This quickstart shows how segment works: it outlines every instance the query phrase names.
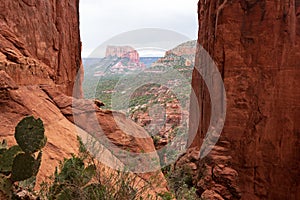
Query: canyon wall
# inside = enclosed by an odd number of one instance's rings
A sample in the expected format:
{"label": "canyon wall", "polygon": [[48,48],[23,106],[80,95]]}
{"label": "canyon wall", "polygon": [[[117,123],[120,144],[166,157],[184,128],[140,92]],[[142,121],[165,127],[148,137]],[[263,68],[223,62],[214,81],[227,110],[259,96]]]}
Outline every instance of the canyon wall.
{"label": "canyon wall", "polygon": [[[230,144],[231,167],[238,172],[238,184],[241,190],[241,199],[300,199],[300,183],[299,166],[300,150],[299,146],[300,128],[299,118],[300,114],[299,104],[300,94],[299,88],[300,64],[300,1],[292,0],[288,1],[284,0],[273,1],[265,0],[200,0],[198,4],[199,29],[198,42],[212,57],[216,63],[223,78],[227,97],[227,114],[225,124],[220,141]],[[192,84],[198,99],[191,102],[191,111],[197,102],[201,108],[200,122],[195,121],[196,113],[191,113],[192,117],[189,124],[193,127],[199,126],[195,139],[191,142],[193,147],[200,147],[207,130],[210,118],[210,98],[204,82],[198,72],[194,69]],[[199,46],[196,58],[200,57]],[[200,65],[200,61],[196,59],[196,65]]]}
{"label": "canyon wall", "polygon": [[[22,85],[45,84],[54,84],[60,87],[62,91],[68,95],[72,95],[74,82],[75,82],[77,71],[82,73],[81,62],[81,46],[79,30],[79,0],[45,0],[41,1],[29,0],[15,0],[17,1],[3,0],[0,6],[0,68],[8,73],[16,83]],[[77,97],[81,96],[81,92],[79,89],[75,94]],[[81,83],[79,75],[79,79],[78,84],[79,88]]]}
{"label": "canyon wall", "polygon": [[[147,135],[147,132],[120,113],[103,110],[96,106],[93,100],[82,99],[81,82],[82,69],[81,60],[81,46],[79,30],[79,0],[44,0],[40,1],[30,0],[2,0],[0,6],[0,137],[0,141],[6,140],[9,146],[16,144],[14,136],[15,127],[23,117],[31,115],[43,121],[47,138],[47,142],[43,152],[41,167],[37,176],[37,189],[43,181],[49,181],[49,177],[54,173],[55,169],[63,159],[78,153],[78,146],[77,135],[81,136],[84,142],[93,136],[101,142],[105,135],[115,146],[133,152],[152,152],[156,150],[150,136],[143,139],[136,139],[130,134]],[[106,164],[112,162],[121,167],[125,165],[124,157],[117,158],[111,150],[100,145],[93,150],[94,156],[101,159],[104,168]],[[139,181],[135,186],[140,187],[146,184],[155,176],[155,180],[163,184],[154,187],[153,191],[146,191],[154,194],[160,191],[167,191],[166,183],[162,173],[159,169],[157,173],[151,173],[137,174]],[[117,123],[118,120],[127,125],[122,130]],[[102,132],[102,137],[92,134]],[[94,129],[100,126],[100,131]],[[148,165],[140,161],[141,165]],[[74,86],[77,90],[73,93]],[[77,85],[73,85],[77,79]],[[2,193],[0,190],[0,199]]]}

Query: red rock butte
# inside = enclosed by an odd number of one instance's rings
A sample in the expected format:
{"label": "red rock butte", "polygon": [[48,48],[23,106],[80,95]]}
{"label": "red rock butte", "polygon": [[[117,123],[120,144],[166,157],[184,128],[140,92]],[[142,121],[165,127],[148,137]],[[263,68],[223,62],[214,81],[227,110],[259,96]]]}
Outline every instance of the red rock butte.
{"label": "red rock butte", "polygon": [[133,48],[129,46],[107,46],[106,51],[105,57],[114,56],[118,57],[119,58],[129,58],[130,61],[134,63],[139,63],[140,61],[139,55],[137,51]]}

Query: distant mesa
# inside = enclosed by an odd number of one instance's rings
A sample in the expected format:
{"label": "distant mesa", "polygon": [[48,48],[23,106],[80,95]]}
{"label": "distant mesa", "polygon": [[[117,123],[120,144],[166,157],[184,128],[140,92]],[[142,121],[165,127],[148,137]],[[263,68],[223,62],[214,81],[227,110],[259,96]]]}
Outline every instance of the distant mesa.
{"label": "distant mesa", "polygon": [[130,62],[137,63],[141,62],[140,61],[139,55],[137,51],[133,48],[129,46],[107,46],[106,51],[105,57],[110,57],[110,56],[114,57],[123,58],[128,58]]}
{"label": "distant mesa", "polygon": [[85,67],[85,72],[90,74],[91,71],[93,77],[94,76],[103,76],[106,74],[124,74],[129,73],[135,71],[139,71],[145,69],[146,65],[142,62],[140,61],[140,57],[138,52],[132,47],[128,46],[116,46],[108,45],[106,48],[105,57],[100,59],[96,62],[95,63],[87,64]]}
{"label": "distant mesa", "polygon": [[[141,70],[145,68],[144,64],[140,62],[140,58],[138,52],[133,48],[129,46],[107,46],[106,51],[106,57],[103,59],[110,59],[115,60],[110,63],[111,67],[109,69],[110,72],[119,74],[120,73],[125,73],[127,72]],[[114,59],[117,58],[117,60]]]}

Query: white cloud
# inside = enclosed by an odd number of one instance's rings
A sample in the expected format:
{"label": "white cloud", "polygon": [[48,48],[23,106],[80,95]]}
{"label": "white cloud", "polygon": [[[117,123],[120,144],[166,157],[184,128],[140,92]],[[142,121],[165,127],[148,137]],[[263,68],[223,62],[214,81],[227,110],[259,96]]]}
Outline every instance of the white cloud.
{"label": "white cloud", "polygon": [[82,56],[87,57],[91,51],[110,38],[123,32],[144,28],[159,28],[172,30],[187,36],[190,38],[195,39],[197,35],[198,24],[197,23],[197,4],[198,0],[120,0],[80,0],[80,9],[81,37],[83,44],[83,51]]}

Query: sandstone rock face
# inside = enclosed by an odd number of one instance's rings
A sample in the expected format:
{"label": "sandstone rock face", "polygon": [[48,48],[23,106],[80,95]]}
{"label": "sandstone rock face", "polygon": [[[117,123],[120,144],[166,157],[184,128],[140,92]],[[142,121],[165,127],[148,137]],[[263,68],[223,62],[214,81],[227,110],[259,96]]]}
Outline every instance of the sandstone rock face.
{"label": "sandstone rock face", "polygon": [[[299,118],[300,114],[299,103],[300,93],[299,89],[300,61],[300,28],[299,5],[298,1],[265,1],[236,0],[230,1],[200,0],[198,5],[199,21],[199,37],[198,42],[208,51],[215,61],[223,78],[226,90],[227,100],[227,116],[221,138],[229,142],[231,146],[232,167],[237,171],[242,199],[300,199],[299,171],[300,158],[299,139],[300,128]],[[191,145],[199,148],[206,133],[210,118],[210,101],[208,92],[205,88],[205,84],[198,72],[194,71],[192,84],[197,95],[202,112],[200,114],[200,122],[191,119],[191,125],[200,124],[196,137]],[[191,108],[195,107],[196,101],[191,101]],[[196,60],[196,65],[199,65],[199,60]]]}
{"label": "sandstone rock face", "polygon": [[[57,1],[49,0],[38,1],[26,0],[9,1],[3,0],[0,6],[0,123],[0,139],[7,139],[9,146],[16,143],[14,137],[14,129],[18,122],[26,116],[31,115],[44,121],[45,133],[48,139],[46,146],[43,150],[42,162],[37,179],[37,188],[42,181],[49,181],[48,177],[53,174],[56,166],[65,158],[77,153],[78,149],[77,134],[84,139],[90,138],[95,123],[100,123],[106,135],[116,146],[127,151],[136,152],[156,152],[152,139],[134,139],[130,134],[146,136],[146,132],[140,127],[131,121],[126,119],[124,115],[117,113],[115,118],[110,111],[103,111],[98,108],[93,101],[76,98],[82,96],[81,87],[81,45],[79,33],[79,15],[78,10],[79,0],[61,0]],[[165,180],[160,170],[156,173],[139,174],[141,184],[145,184],[154,176],[162,184],[155,186],[152,192],[161,191],[167,191]],[[116,163],[122,167],[123,160],[114,156],[112,152],[106,148],[102,148],[99,154],[105,161]],[[91,124],[89,119],[91,112],[96,114],[96,122]],[[83,123],[75,123],[73,114],[78,115]],[[126,127],[121,129],[116,123],[116,118]],[[79,106],[78,109],[72,109],[73,104]],[[76,78],[78,85],[74,85]],[[73,93],[74,86],[77,90]],[[138,59],[132,55],[132,59]]]}
{"label": "sandstone rock face", "polygon": [[218,145],[214,146],[211,151],[203,160],[199,160],[199,147],[194,147],[189,149],[186,154],[179,159],[176,164],[176,167],[182,167],[184,166],[190,168],[193,176],[193,185],[196,187],[198,195],[203,199],[225,199],[236,200],[241,198],[241,194],[238,181],[238,175],[237,171],[232,168],[232,159],[231,154],[230,143],[226,141],[221,140]]}
{"label": "sandstone rock face", "polygon": [[[72,95],[74,82],[75,82],[77,72],[82,72],[81,63],[81,45],[79,31],[79,0],[73,0],[69,1],[65,0],[57,1],[47,0],[43,1],[21,0],[13,1],[5,0],[1,2],[0,9],[0,68],[8,73],[17,84],[21,85],[44,84],[55,84],[60,86],[61,90],[68,95]],[[81,90],[74,94],[78,97],[81,96]],[[78,89],[81,83],[79,79]]]}
{"label": "sandstone rock face", "polygon": [[[5,138],[10,146],[15,144],[14,133],[15,127],[20,120],[25,116],[32,115],[43,120],[45,128],[45,133],[47,137],[47,142],[46,146],[43,150],[42,162],[37,179],[37,188],[42,181],[49,181],[49,176],[53,175],[55,168],[63,158],[71,157],[71,154],[77,154],[78,148],[77,135],[85,141],[96,135],[93,135],[99,122],[106,136],[110,141],[121,149],[133,152],[154,152],[155,148],[152,139],[148,136],[147,138],[135,138],[131,135],[133,131],[137,135],[146,136],[147,133],[140,127],[131,121],[126,119],[121,113],[117,113],[113,116],[111,111],[103,111],[91,100],[78,99],[68,96],[61,92],[59,87],[51,86],[18,86],[4,71],[0,71],[0,80],[3,81],[0,85],[0,107],[1,111],[0,116],[0,132],[1,140]],[[113,163],[121,169],[125,169],[124,158],[115,156],[111,150],[100,146],[95,149],[94,154],[105,168],[107,163]],[[155,179],[160,184],[154,183],[151,193],[167,191],[166,183],[163,175],[159,169],[157,172],[149,173],[141,173],[137,175],[141,178],[141,183],[144,184],[151,179]],[[119,120],[126,124],[126,130],[120,128],[115,122]],[[95,112],[97,121],[91,121]],[[74,115],[78,116],[80,120],[74,120]],[[148,163],[139,162],[141,166]]]}
{"label": "sandstone rock face", "polygon": [[138,63],[140,61],[138,52],[133,48],[129,46],[107,46],[106,51],[105,57],[114,56],[118,57],[119,58],[129,58],[130,61],[136,63]]}
{"label": "sandstone rock face", "polygon": [[197,42],[196,40],[191,40],[193,41],[190,41],[183,43],[172,49],[167,51],[166,52],[164,57],[159,59],[154,63],[152,63],[152,66],[158,66],[163,65],[173,67],[180,66],[193,67],[195,63],[195,58]]}
{"label": "sandstone rock face", "polygon": [[21,119],[28,115],[32,115],[37,118],[38,117],[43,120],[45,128],[45,133],[47,137],[47,142],[46,146],[43,150],[42,164],[38,175],[37,182],[40,183],[45,180],[54,173],[55,167],[59,165],[59,161],[64,157],[70,157],[72,153],[77,153],[78,145],[76,139],[76,127],[63,116],[60,111],[44,92],[37,86],[22,86],[16,87],[16,83],[3,71],[0,71],[0,79],[4,85],[9,85],[9,87],[5,87],[1,86],[0,91],[1,100],[0,101],[0,128],[1,126],[0,132],[1,140],[6,139],[10,146],[16,143],[14,137],[14,131],[17,124]]}

